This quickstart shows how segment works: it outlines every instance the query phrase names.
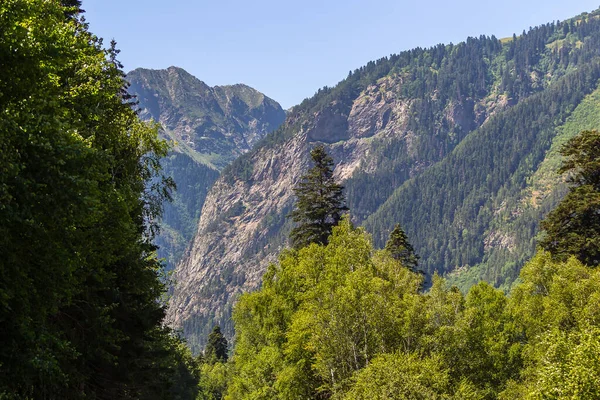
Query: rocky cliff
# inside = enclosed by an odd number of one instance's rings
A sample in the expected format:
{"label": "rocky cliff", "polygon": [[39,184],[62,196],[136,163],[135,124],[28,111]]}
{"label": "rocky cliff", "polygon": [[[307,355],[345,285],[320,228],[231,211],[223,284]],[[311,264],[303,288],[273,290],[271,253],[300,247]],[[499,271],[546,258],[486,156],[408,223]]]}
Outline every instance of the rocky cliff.
{"label": "rocky cliff", "polygon": [[280,126],[286,115],[278,103],[252,88],[242,84],[210,87],[181,68],[171,67],[165,70],[137,69],[126,75],[131,84],[129,91],[138,98],[141,118],[148,120],[152,119],[159,123],[162,135],[173,142],[173,150],[163,163],[164,171],[173,177],[178,187],[172,203],[166,203],[160,233],[156,240],[159,247],[159,256],[166,258],[169,270],[178,261],[196,232],[198,219],[208,191],[219,175],[220,170],[240,155],[250,150],[257,141]]}
{"label": "rocky cliff", "polygon": [[[294,203],[292,189],[309,165],[309,151],[316,143],[324,143],[336,162],[335,176],[344,183],[352,220],[366,226],[380,247],[396,222],[402,223],[421,257],[421,267],[429,274],[471,269],[498,285],[510,285],[523,262],[534,250],[536,227],[544,212],[529,213],[518,236],[525,244],[519,248],[520,253],[492,251],[512,241],[497,227],[509,220],[495,218],[502,203],[511,204],[526,191],[532,177],[544,161],[554,138],[579,104],[596,88],[600,43],[600,23],[595,12],[578,17],[576,21],[543,25],[512,39],[500,41],[493,37],[470,38],[462,43],[408,51],[372,62],[357,70],[333,88],[324,88],[289,112],[285,124],[227,167],[208,194],[193,244],[176,271],[177,285],[170,304],[169,321],[182,330],[192,346],[198,351],[213,323],[219,323],[232,335],[231,308],[239,294],[257,287],[268,263],[286,246],[290,223],[285,217]],[[552,205],[560,198],[560,193],[553,194]],[[580,128],[593,128],[588,120]]]}
{"label": "rocky cliff", "polygon": [[[471,129],[482,123],[489,113],[501,107],[502,99],[487,96],[477,99],[449,98],[434,100],[442,111],[439,122],[441,128],[433,132],[425,132],[415,128],[416,111],[422,107],[422,99],[403,96],[403,85],[412,79],[403,73],[389,73],[370,82],[351,99],[341,98],[334,92],[327,93],[325,103],[314,106],[299,106],[292,110],[283,127],[260,142],[255,150],[241,157],[226,169],[210,191],[203,208],[195,240],[176,272],[177,287],[171,300],[169,316],[173,325],[182,328],[192,347],[198,349],[213,322],[218,322],[231,334],[231,307],[239,294],[257,288],[267,263],[275,261],[275,255],[286,246],[290,224],[286,217],[293,204],[293,188],[309,166],[309,152],[316,143],[324,143],[336,162],[335,177],[346,184],[376,174],[393,175],[393,184],[397,186],[406,180],[421,173],[441,159]],[[349,187],[349,201],[355,221],[360,222],[361,213],[356,213],[363,197],[360,188]],[[382,148],[394,148],[393,162],[387,163],[381,152]],[[422,141],[432,141],[439,150],[424,154]],[[400,165],[403,173],[392,174],[389,170]],[[367,216],[369,204],[364,204],[362,213]],[[393,187],[377,188],[388,193]],[[476,105],[480,108],[479,114],[473,111]]]}

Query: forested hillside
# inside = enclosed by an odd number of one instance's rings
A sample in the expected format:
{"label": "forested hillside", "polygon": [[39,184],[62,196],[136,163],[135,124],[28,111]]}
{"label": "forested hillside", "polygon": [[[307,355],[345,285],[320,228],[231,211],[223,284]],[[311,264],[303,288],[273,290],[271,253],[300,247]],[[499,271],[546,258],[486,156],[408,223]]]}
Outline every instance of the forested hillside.
{"label": "forested hillside", "polygon": [[557,172],[563,160],[558,152],[566,141],[585,129],[600,127],[600,90],[596,89],[592,94],[586,96],[564,123],[557,129],[550,148],[544,159],[527,179],[523,189],[519,193],[513,186],[511,194],[503,189],[494,198],[496,210],[484,234],[484,256],[482,262],[468,269],[463,267],[448,275],[449,281],[464,289],[483,279],[503,289],[508,290],[519,269],[532,253],[539,235],[539,222],[557,203],[563,196],[567,189],[566,185]]}
{"label": "forested hillside", "polygon": [[484,126],[470,134],[449,157],[422,175],[404,184],[366,222],[365,227],[376,234],[377,242],[382,243],[390,221],[401,221],[417,245],[417,252],[423,255],[421,264],[427,273],[444,273],[459,267],[468,268],[482,262],[486,243],[488,247],[501,247],[513,251],[520,242],[520,252],[499,259],[489,260],[485,277],[495,284],[510,283],[517,277],[522,263],[514,262],[529,259],[534,249],[532,241],[539,219],[529,218],[515,231],[494,231],[491,222],[495,214],[511,200],[513,213],[519,213],[514,208],[515,200],[527,186],[527,182],[543,160],[557,131],[576,104],[580,103],[586,94],[595,89],[597,81],[600,77],[600,64],[592,63],[583,66],[554,82],[545,90],[526,99],[503,113],[493,116]]}
{"label": "forested hillside", "polygon": [[562,22],[549,23],[503,40],[491,37],[470,38],[461,43],[407,51],[372,62],[355,71],[333,88],[324,88],[291,110],[283,126],[226,168],[207,197],[195,242],[176,273],[178,283],[169,311],[170,320],[195,344],[208,333],[210,321],[219,321],[231,335],[230,310],[239,293],[257,288],[268,261],[286,245],[291,223],[285,218],[295,198],[291,189],[308,166],[308,153],[316,144],[323,143],[336,162],[335,177],[344,183],[352,220],[372,233],[378,248],[397,222],[402,224],[421,258],[421,267],[430,275],[435,271],[444,274],[452,272],[451,279],[465,289],[480,278],[508,289],[526,260],[532,256],[539,219],[561,199],[560,178],[543,172],[561,159],[549,150],[578,129],[594,129],[598,120],[590,116],[597,105],[595,93],[599,76],[600,23],[597,10]]}
{"label": "forested hillside", "polygon": [[[292,233],[293,248],[282,251],[278,260],[267,268],[260,290],[242,295],[234,308],[236,340],[232,358],[213,356],[217,347],[222,351],[226,344],[218,328],[211,333],[202,367],[200,394],[203,398],[246,399],[262,398],[283,399],[454,399],[459,400],[508,399],[597,399],[600,395],[598,354],[600,349],[598,311],[599,302],[600,226],[598,211],[600,203],[600,131],[583,131],[563,143],[558,154],[564,157],[558,172],[565,176],[569,193],[543,220],[544,236],[537,253],[523,268],[509,296],[485,282],[476,283],[464,294],[435,273],[430,288],[423,290],[423,275],[414,270],[418,259],[399,224],[394,228],[383,250],[375,250],[370,235],[362,228],[354,228],[347,216],[339,220],[340,201],[329,202],[330,195],[338,199],[339,188],[330,181],[332,169],[322,145],[311,152],[314,166],[305,174],[296,189],[299,200],[294,207],[294,219],[298,223]],[[314,208],[304,201],[314,197]],[[315,218],[328,213],[331,218]],[[325,241],[322,233],[330,233]]]}
{"label": "forested hillside", "polygon": [[181,68],[171,67],[165,70],[136,69],[126,75],[131,85],[127,91],[137,98],[141,119],[159,122],[161,135],[172,143],[172,149],[169,155],[161,161],[164,172],[171,177],[177,186],[172,201],[163,203],[164,211],[155,243],[159,246],[159,256],[166,259],[167,269],[171,270],[180,259],[195,233],[200,213],[208,191],[219,175],[220,170],[249,149],[259,140],[280,126],[286,115],[278,103],[252,88],[242,84],[210,87]]}

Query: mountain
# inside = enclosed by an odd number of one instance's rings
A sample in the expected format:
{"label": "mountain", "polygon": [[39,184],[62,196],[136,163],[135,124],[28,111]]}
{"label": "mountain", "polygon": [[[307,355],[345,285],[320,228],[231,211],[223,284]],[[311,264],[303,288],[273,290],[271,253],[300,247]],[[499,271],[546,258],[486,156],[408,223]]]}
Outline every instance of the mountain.
{"label": "mountain", "polygon": [[559,201],[565,189],[553,169],[561,161],[556,148],[580,129],[600,128],[596,116],[600,109],[597,85],[600,74],[600,12],[594,11],[566,21],[546,24],[506,39],[482,36],[461,43],[414,49],[374,61],[355,71],[333,88],[324,88],[289,112],[284,124],[227,167],[207,195],[194,243],[176,270],[177,285],[170,303],[169,321],[180,329],[197,350],[216,321],[231,335],[230,308],[239,294],[257,288],[268,263],[286,245],[291,224],[285,217],[294,203],[292,189],[309,166],[309,149],[324,143],[336,162],[335,176],[346,186],[347,201],[354,224],[363,224],[381,247],[397,222],[403,226],[421,259],[421,266],[430,277],[435,272],[447,275],[464,289],[481,277],[507,289],[512,285],[524,260],[532,256],[539,219]]}
{"label": "mountain", "polygon": [[166,258],[168,270],[172,268],[180,258],[193,237],[206,194],[219,175],[220,171],[237,157],[251,149],[256,142],[277,128],[285,120],[285,113],[278,103],[252,88],[242,84],[210,87],[181,68],[171,67],[164,70],[136,69],[127,74],[130,85],[129,92],[138,98],[141,117],[146,120],[153,120],[159,123],[162,136],[174,142],[173,150],[163,162],[164,171],[172,177],[177,185],[177,190],[173,195],[173,202],[165,203],[160,233],[156,239],[160,256]]}

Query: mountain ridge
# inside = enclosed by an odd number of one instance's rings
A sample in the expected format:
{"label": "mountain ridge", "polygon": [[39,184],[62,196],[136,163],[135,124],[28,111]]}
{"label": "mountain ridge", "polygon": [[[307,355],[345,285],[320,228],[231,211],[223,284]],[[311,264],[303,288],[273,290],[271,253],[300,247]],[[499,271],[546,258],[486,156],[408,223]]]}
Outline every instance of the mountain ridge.
{"label": "mountain ridge", "polygon": [[[371,62],[355,71],[333,88],[323,88],[314,96],[291,109],[283,126],[260,141],[253,150],[241,156],[226,168],[208,196],[199,228],[189,256],[178,267],[176,275],[179,284],[170,303],[169,321],[183,331],[197,349],[206,333],[207,324],[220,323],[231,336],[230,308],[239,293],[256,288],[266,266],[286,244],[291,224],[285,217],[293,203],[293,187],[308,166],[308,152],[315,144],[324,143],[336,162],[335,176],[344,183],[351,214],[356,225],[364,222],[380,246],[395,223],[400,222],[412,239],[428,273],[453,271],[466,264],[468,269],[484,259],[483,224],[473,212],[483,205],[485,214],[492,203],[478,203],[478,198],[510,196],[521,187],[550,146],[552,135],[582,100],[596,88],[598,49],[600,26],[596,11],[564,22],[544,24],[503,43],[494,37],[480,36],[455,45],[439,45],[426,49],[417,48]],[[489,168],[474,165],[471,155],[481,155],[489,145],[479,133],[470,155],[465,152],[447,169],[453,174],[451,184],[460,189],[443,208],[433,202],[433,194],[440,190],[429,177],[424,180],[428,184],[409,193],[428,193],[417,213],[380,213],[378,222],[373,216],[400,187],[422,176],[431,176],[478,128],[491,134],[500,152]],[[449,224],[425,232],[418,219],[432,217],[456,207],[464,210],[456,214],[448,212]],[[491,176],[478,187],[471,181],[465,182],[475,188],[471,193],[463,190],[461,167]],[[541,143],[518,150],[511,159],[510,143],[501,141],[510,136],[523,139],[541,137]],[[507,276],[510,281],[520,267],[510,254],[505,262],[516,262]],[[555,101],[545,93],[549,90],[561,97]],[[534,130],[528,136],[520,132],[528,126]],[[507,173],[493,167],[505,163]],[[408,196],[403,204],[420,201]],[[470,231],[466,226],[474,223],[477,228]]]}
{"label": "mountain ridge", "polygon": [[166,69],[158,70],[139,68],[130,72],[127,77],[131,84],[129,92],[138,98],[141,119],[157,121],[161,135],[172,142],[172,152],[162,161],[164,172],[173,178],[178,188],[173,194],[173,203],[165,203],[160,232],[155,241],[159,248],[159,256],[166,259],[168,271],[178,262],[196,232],[197,223],[207,192],[218,177],[221,170],[237,157],[250,150],[255,143],[280,125],[285,117],[285,113],[279,104],[258,91],[244,84],[211,87],[181,68],[172,66]]}
{"label": "mountain ridge", "polygon": [[278,127],[286,116],[279,104],[255,89],[243,84],[239,84],[211,87],[181,68],[172,66],[166,69],[158,70],[139,68],[128,73],[127,77],[131,84],[130,91],[137,96],[140,104],[140,116],[145,120],[153,119],[160,124],[164,134],[184,150],[191,150],[205,157],[200,160],[212,168],[220,170],[238,156],[252,147],[255,142]]}

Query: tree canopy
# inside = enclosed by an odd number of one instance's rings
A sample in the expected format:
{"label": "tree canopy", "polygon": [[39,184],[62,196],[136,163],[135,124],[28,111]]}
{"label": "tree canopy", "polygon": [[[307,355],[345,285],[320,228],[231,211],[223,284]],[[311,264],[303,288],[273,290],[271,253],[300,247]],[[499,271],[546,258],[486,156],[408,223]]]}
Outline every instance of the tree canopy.
{"label": "tree canopy", "polygon": [[0,398],[146,398],[194,398],[197,381],[189,353],[169,330],[161,325],[165,310],[160,298],[164,292],[164,285],[159,278],[161,268],[152,241],[162,200],[169,196],[170,181],[161,174],[159,160],[167,151],[167,143],[158,139],[156,126],[140,122],[130,97],[114,44],[107,49],[88,29],[80,14],[79,1],[37,0],[6,0],[0,4],[0,195]]}
{"label": "tree canopy", "polygon": [[600,392],[597,357],[599,345],[597,309],[600,290],[600,271],[586,266],[573,257],[564,262],[553,260],[549,253],[541,251],[522,269],[519,283],[509,296],[483,282],[474,286],[464,295],[435,274],[429,292],[420,293],[421,276],[408,270],[386,250],[374,251],[369,236],[361,229],[354,229],[346,218],[334,229],[328,245],[312,244],[299,250],[284,250],[278,264],[270,266],[259,291],[242,296],[234,311],[237,337],[225,399],[267,399],[468,399],[597,398]]}
{"label": "tree canopy", "polygon": [[291,232],[290,236],[293,247],[298,249],[312,243],[326,244],[334,226],[339,222],[344,212],[348,210],[344,203],[343,186],[336,183],[333,174],[334,160],[327,154],[323,145],[318,145],[311,152],[311,157],[314,165],[301,180],[294,189],[297,200],[295,208],[289,215],[297,225]]}
{"label": "tree canopy", "polygon": [[418,272],[418,264],[419,256],[414,251],[413,247],[409,242],[406,234],[401,227],[400,224],[396,224],[390,235],[389,239],[386,243],[385,248],[391,255],[395,259],[401,262],[403,266],[407,267],[413,272]]}
{"label": "tree canopy", "polygon": [[208,339],[204,354],[206,360],[210,362],[226,362],[228,358],[228,344],[227,340],[222,333],[220,328],[218,325],[213,328],[213,330],[208,337]]}
{"label": "tree canopy", "polygon": [[565,144],[561,152],[563,156],[567,157],[559,171],[567,176],[567,181],[571,183],[570,191],[554,210],[550,213],[542,223],[545,234],[539,245],[559,259],[564,260],[573,255],[586,265],[593,266],[600,264],[600,131],[584,131]]}

